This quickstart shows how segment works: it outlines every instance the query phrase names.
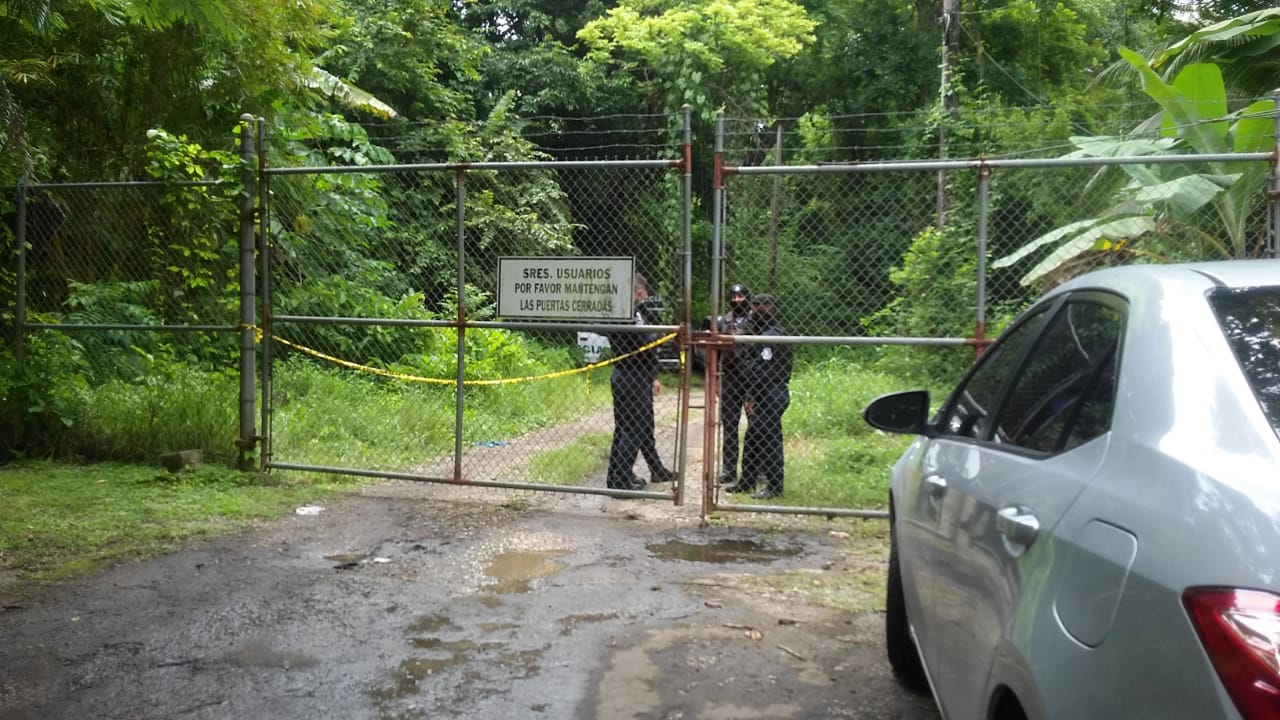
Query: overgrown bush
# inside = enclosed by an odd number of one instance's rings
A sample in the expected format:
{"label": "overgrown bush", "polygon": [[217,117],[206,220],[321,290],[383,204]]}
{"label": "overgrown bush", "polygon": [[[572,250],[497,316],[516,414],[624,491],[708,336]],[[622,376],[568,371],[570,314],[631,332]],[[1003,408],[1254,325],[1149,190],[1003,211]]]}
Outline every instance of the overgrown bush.
{"label": "overgrown bush", "polygon": [[[917,337],[973,337],[975,328],[977,281],[977,263],[969,227],[950,226],[944,231],[929,227],[917,236],[899,266],[892,269],[889,276],[896,294],[889,304],[861,321],[871,334],[882,336]],[[890,372],[915,379],[924,385],[954,381],[973,360],[973,348],[946,348],[928,349],[917,346],[888,346],[881,352],[878,367]]]}
{"label": "overgrown bush", "polygon": [[134,378],[116,378],[81,391],[76,419],[68,429],[64,453],[91,460],[115,460],[153,462],[162,453],[186,449],[201,449],[207,462],[230,463],[239,455],[235,443],[238,427],[239,380],[233,369],[203,369],[190,364],[144,357],[140,373]]}
{"label": "overgrown bush", "polygon": [[[0,350],[0,406],[5,411],[0,418],[0,462],[22,454],[45,456],[58,454],[66,450],[70,431],[78,419],[82,395],[88,388],[89,363],[80,342],[63,332],[49,330],[27,334],[25,341],[25,354],[22,367],[18,368],[15,347],[6,343]],[[6,324],[13,326],[13,316],[0,316]]]}

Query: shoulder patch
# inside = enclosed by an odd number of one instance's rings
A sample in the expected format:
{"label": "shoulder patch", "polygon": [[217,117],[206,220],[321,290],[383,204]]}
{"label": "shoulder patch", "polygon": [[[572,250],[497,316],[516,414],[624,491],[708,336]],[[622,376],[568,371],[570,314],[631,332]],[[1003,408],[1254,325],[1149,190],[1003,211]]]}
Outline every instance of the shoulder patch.
{"label": "shoulder patch", "polygon": [[760,355],[761,359],[767,361],[772,359],[773,355],[772,348],[768,347],[762,348],[762,350]]}

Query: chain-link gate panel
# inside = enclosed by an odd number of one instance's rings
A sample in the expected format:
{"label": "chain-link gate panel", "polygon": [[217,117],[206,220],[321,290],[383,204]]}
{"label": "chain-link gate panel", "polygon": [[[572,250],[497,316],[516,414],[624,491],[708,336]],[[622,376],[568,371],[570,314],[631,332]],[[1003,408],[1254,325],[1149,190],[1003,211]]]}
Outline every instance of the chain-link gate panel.
{"label": "chain-link gate panel", "polygon": [[[1271,246],[1266,200],[1268,156],[1255,154],[1226,157],[1103,158],[1026,160],[979,160],[803,166],[722,164],[722,313],[729,313],[729,286],[739,284],[770,295],[778,313],[772,338],[760,337],[760,327],[727,338],[724,355],[774,353],[786,345],[811,362],[798,396],[792,387],[789,408],[804,397],[830,399],[822,369],[840,346],[880,346],[879,358],[910,345],[911,366],[945,392],[972,361],[974,353],[1047,288],[1089,270],[1121,263],[1186,261],[1266,256]],[[716,494],[716,508],[842,514],[849,508],[809,508],[767,492],[763,498],[784,505],[742,506],[739,493],[761,486],[769,473],[749,470],[751,417],[733,419],[734,409],[752,400],[737,401],[732,376],[722,368],[715,387],[721,404],[717,466],[729,487]],[[813,446],[838,443],[860,430],[837,423],[859,422],[855,414],[825,402],[836,426],[804,417],[808,435],[788,437],[784,475],[804,482],[825,481],[828,473],[792,472],[795,455],[801,464],[823,454]],[[724,435],[735,426],[748,429],[739,442]]]}
{"label": "chain-link gate panel", "polygon": [[[235,377],[226,372],[235,366],[240,286],[237,186],[217,183],[103,183],[32,184],[13,189],[12,212],[17,269],[2,282],[13,286],[18,334],[14,347],[15,376],[83,377],[93,388],[91,393],[79,393],[73,383],[41,390],[39,382],[22,387],[9,396],[23,404],[14,444],[23,447],[26,421],[33,422],[34,434],[66,453],[87,458],[154,460],[155,454],[199,446],[207,461],[220,462],[236,457],[237,447],[228,436],[236,427]],[[174,405],[172,393],[201,404],[198,412]],[[54,414],[61,422],[46,422]]]}
{"label": "chain-link gate panel", "polygon": [[900,263],[916,237],[934,223],[934,178],[920,173],[883,173],[872,175],[755,175],[730,177],[726,183],[725,256],[725,282],[746,284],[752,292],[774,294],[789,335],[846,337],[881,334],[890,328],[875,325],[873,319],[896,297],[889,272]]}
{"label": "chain-link gate panel", "polygon": [[[438,481],[581,492],[620,492],[672,497],[688,387],[676,338],[677,308],[667,298],[683,297],[680,179],[668,161],[600,163],[514,163],[378,168],[360,172],[270,172],[269,246],[270,465]],[[545,264],[568,259],[619,259],[644,282],[646,296],[633,295],[631,275],[587,276],[561,268],[541,268],[527,280],[531,296],[555,298],[595,289],[636,308],[610,318],[566,317],[552,299],[508,318],[499,314],[502,264],[515,259]],[[359,393],[362,417],[336,417],[325,411],[333,392]],[[341,197],[390,198],[383,204],[358,203],[363,216],[354,219]],[[348,447],[339,456],[319,448]],[[636,391],[642,375],[645,395]]]}
{"label": "chain-link gate panel", "polygon": [[88,183],[59,185],[32,185],[25,188],[26,309],[34,319],[71,325],[206,326],[234,327],[237,323],[238,249],[235,187],[206,183],[176,185],[155,183]]}

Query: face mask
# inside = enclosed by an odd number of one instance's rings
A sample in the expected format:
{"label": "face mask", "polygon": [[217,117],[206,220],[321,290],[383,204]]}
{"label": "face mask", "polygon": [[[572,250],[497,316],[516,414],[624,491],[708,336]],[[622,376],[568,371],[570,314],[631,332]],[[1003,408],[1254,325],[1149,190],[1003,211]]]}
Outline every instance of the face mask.
{"label": "face mask", "polygon": [[736,301],[731,301],[731,309],[736,314],[744,314],[748,311],[749,304],[747,299]]}
{"label": "face mask", "polygon": [[772,317],[772,314],[762,310],[752,310],[749,317],[752,323],[758,327],[763,327],[768,324]]}

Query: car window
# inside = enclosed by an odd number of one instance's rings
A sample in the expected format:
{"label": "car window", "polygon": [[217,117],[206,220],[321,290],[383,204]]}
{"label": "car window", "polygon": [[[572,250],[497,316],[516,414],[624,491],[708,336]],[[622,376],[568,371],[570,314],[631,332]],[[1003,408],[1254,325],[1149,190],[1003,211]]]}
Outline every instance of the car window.
{"label": "car window", "polygon": [[1273,428],[1280,436],[1280,288],[1219,289],[1210,294],[1209,299],[1225,335],[1256,397]]}
{"label": "car window", "polygon": [[1106,432],[1110,426],[1113,405],[1117,351],[1123,327],[1123,314],[1116,307],[1098,302],[1073,299],[1062,306],[1051,321],[1014,381],[995,421],[993,440],[1043,452],[1054,452],[1076,446]]}
{"label": "car window", "polygon": [[1049,306],[1045,306],[1035,311],[1009,330],[985,352],[964,382],[953,395],[949,404],[943,410],[936,426],[945,434],[975,438],[984,436],[1004,382],[1011,374],[1037,335]]}

